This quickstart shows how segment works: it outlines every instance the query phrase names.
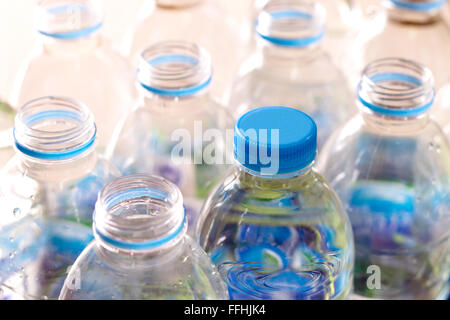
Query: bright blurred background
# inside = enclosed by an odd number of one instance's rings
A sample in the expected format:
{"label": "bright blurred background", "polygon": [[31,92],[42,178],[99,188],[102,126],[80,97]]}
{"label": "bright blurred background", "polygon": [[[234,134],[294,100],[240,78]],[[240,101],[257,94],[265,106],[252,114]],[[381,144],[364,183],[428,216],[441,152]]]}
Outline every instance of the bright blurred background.
{"label": "bright blurred background", "polygon": [[[38,0],[0,0],[0,11],[2,14],[2,19],[0,19],[0,38],[2,43],[0,53],[0,98],[9,101],[12,89],[14,85],[15,77],[24,60],[28,58],[35,45],[37,36],[33,29],[33,5]],[[120,46],[126,33],[129,32],[139,16],[139,8],[146,1],[153,1],[151,0],[103,0],[105,9],[105,17],[104,32],[108,37],[114,41],[115,45]],[[246,11],[252,0],[206,0],[209,1],[216,1],[227,13],[235,15],[238,19],[242,19],[249,13]],[[383,0],[356,0],[365,6]]]}
{"label": "bright blurred background", "polygon": [[[0,21],[0,37],[1,41],[0,60],[0,99],[9,100],[14,83],[16,74],[20,68],[24,60],[28,58],[35,45],[37,36],[33,29],[33,13],[34,5],[37,0],[0,0],[0,11],[2,14]],[[105,9],[105,16],[104,33],[113,40],[119,46],[123,36],[131,27],[138,14],[141,3],[148,0],[103,0]],[[241,1],[239,0],[230,0],[233,1]]]}

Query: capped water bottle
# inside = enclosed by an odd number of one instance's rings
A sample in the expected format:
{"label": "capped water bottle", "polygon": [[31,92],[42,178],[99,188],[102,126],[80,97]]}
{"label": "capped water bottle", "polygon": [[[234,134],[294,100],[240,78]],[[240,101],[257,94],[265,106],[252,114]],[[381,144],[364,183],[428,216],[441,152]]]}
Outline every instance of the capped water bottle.
{"label": "capped water bottle", "polygon": [[99,195],[94,214],[94,228],[95,240],[85,249],[72,267],[61,292],[60,299],[71,300],[208,300],[229,299],[225,284],[207,254],[186,234],[187,226],[182,194],[176,186],[161,177],[142,175],[133,175],[118,179],[105,187]]}
{"label": "capped water bottle", "polygon": [[8,161],[14,154],[13,146],[12,129],[14,125],[15,110],[7,103],[0,100],[0,171]]}
{"label": "capped water bottle", "polygon": [[49,97],[31,101],[20,109],[16,118],[14,132],[16,155],[6,166],[0,174],[0,205],[2,212],[0,219],[0,299],[57,299],[67,273],[67,269],[93,238],[91,229],[92,215],[98,193],[103,186],[119,174],[107,161],[98,156],[95,150],[96,130],[92,114],[86,106],[72,99]]}
{"label": "capped water bottle", "polygon": [[167,41],[178,41],[182,40],[197,44],[207,50],[211,55],[215,73],[215,79],[212,85],[213,96],[221,100],[227,91],[235,73],[246,53],[248,39],[246,34],[239,31],[238,25],[231,16],[225,16],[212,0],[154,0],[144,2],[144,7],[140,12],[144,15],[129,38],[127,46],[130,58],[137,66],[141,54],[148,46],[158,42]]}
{"label": "capped water bottle", "polygon": [[231,299],[258,300],[287,299],[292,300],[345,299],[351,291],[354,253],[351,225],[338,197],[321,175],[313,169],[317,151],[317,129],[313,120],[301,111],[283,107],[266,107],[251,111],[240,118],[235,127],[235,150],[236,166],[224,179],[222,183],[206,200],[198,224],[197,233],[201,245],[210,256],[219,269],[228,286]]}
{"label": "capped water bottle", "polygon": [[108,151],[109,158],[124,174],[149,173],[161,176],[176,184],[183,192],[189,212],[190,224],[195,225],[195,218],[203,200],[228,168],[226,141],[226,128],[232,128],[232,119],[227,110],[212,99],[209,94],[209,86],[213,79],[209,53],[196,45],[185,42],[173,42],[169,41],[156,44],[148,48],[142,53],[140,67],[138,73],[138,81],[142,89],[142,98],[138,107],[120,124]]}
{"label": "capped water bottle", "polygon": [[137,94],[134,81],[134,72],[125,59],[112,49],[108,41],[101,34],[103,19],[101,0],[40,0],[35,10],[35,27],[41,38],[39,48],[25,64],[22,71],[18,76],[13,99],[14,104],[19,106],[35,98],[51,95],[74,97],[86,103],[95,115],[98,127],[99,147],[104,148],[108,142],[117,123],[133,106],[137,98]]}
{"label": "capped water bottle", "polygon": [[442,298],[447,295],[450,266],[450,151],[450,145],[440,128],[428,115],[435,95],[431,70],[411,60],[388,58],[375,61],[366,67],[359,87],[358,96],[361,112],[335,133],[325,147],[319,160],[318,167],[339,195],[350,217],[356,244],[355,293],[368,298],[387,299],[433,299]]}
{"label": "capped water bottle", "polygon": [[[365,65],[377,59],[393,57],[401,57],[416,61],[430,68],[434,75],[436,88],[439,89],[450,80],[450,59],[448,58],[450,54],[450,30],[447,23],[443,17],[443,8],[448,0],[382,0],[380,6],[381,16],[380,23],[383,27],[376,36],[366,43],[364,50],[365,59]],[[374,27],[379,28],[375,24]]]}
{"label": "capped water bottle", "polygon": [[308,1],[288,0],[271,0],[266,5],[258,17],[256,31],[262,43],[258,52],[245,63],[241,75],[234,84],[230,101],[235,118],[254,108],[270,105],[284,105],[297,108],[309,114],[316,122],[319,129],[319,149],[331,133],[335,129],[348,118],[352,110],[351,96],[344,76],[328,56],[322,47],[325,30],[325,12],[322,6]]}

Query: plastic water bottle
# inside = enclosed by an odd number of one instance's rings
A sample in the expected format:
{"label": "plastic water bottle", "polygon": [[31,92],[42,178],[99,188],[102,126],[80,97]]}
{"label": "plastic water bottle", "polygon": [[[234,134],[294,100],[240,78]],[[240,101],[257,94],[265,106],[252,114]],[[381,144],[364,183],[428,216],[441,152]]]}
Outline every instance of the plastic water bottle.
{"label": "plastic water bottle", "polygon": [[72,267],[61,292],[60,299],[75,300],[189,300],[229,299],[225,284],[207,254],[186,234],[187,226],[182,194],[176,186],[164,179],[156,176],[134,175],[121,178],[107,185],[100,193],[94,215],[94,227],[95,239],[83,252]]}
{"label": "plastic water bottle", "polygon": [[14,130],[16,156],[9,162],[0,175],[0,205],[2,212],[0,221],[0,299],[57,299],[67,273],[67,269],[93,238],[91,228],[93,211],[99,190],[107,183],[119,174],[107,161],[98,156],[95,150],[96,130],[92,114],[83,104],[71,99],[49,97],[34,100],[22,107],[18,113]]}
{"label": "plastic water bottle", "polygon": [[97,120],[100,151],[106,146],[118,121],[132,109],[137,98],[137,94],[134,81],[134,71],[123,57],[112,49],[107,39],[101,36],[101,32],[103,21],[103,12],[100,0],[51,0],[38,2],[35,15],[35,27],[40,36],[39,50],[26,62],[17,78],[13,100],[14,105],[20,106],[33,99],[44,96],[54,95],[77,98],[87,104],[94,114]]}
{"label": "plastic water bottle", "polygon": [[200,218],[197,231],[201,245],[216,264],[227,283],[231,299],[296,299],[300,300],[321,299],[345,299],[351,290],[354,253],[351,225],[339,199],[322,176],[313,169],[317,146],[317,129],[313,120],[301,111],[283,107],[266,107],[251,111],[240,118],[235,127],[235,154],[237,165],[205,202]]}
{"label": "plastic water bottle", "polygon": [[142,98],[139,105],[119,126],[108,152],[110,158],[123,174],[148,173],[164,177],[178,186],[185,196],[191,225],[195,225],[198,212],[204,199],[228,168],[226,141],[226,128],[232,128],[233,121],[226,108],[214,101],[209,94],[209,86],[213,80],[210,59],[208,53],[196,45],[184,42],[162,42],[147,48],[142,54],[140,67],[138,73],[138,81],[142,89]]}
{"label": "plastic water bottle", "polygon": [[222,100],[229,87],[238,68],[248,49],[248,33],[240,33],[239,25],[232,16],[226,16],[214,2],[209,0],[155,0],[153,1],[145,1],[144,6],[140,11],[142,16],[128,40],[127,48],[131,59],[137,66],[142,51],[154,43],[165,41],[178,41],[182,40],[197,44],[207,50],[211,55],[215,73],[215,80],[212,85],[212,92],[215,97]]}
{"label": "plastic water bottle", "polygon": [[443,17],[443,8],[448,0],[384,0],[380,3],[382,18],[378,24],[385,26],[382,30],[366,44],[365,50],[365,63],[367,64],[377,59],[392,57],[400,57],[410,59],[416,61],[429,67],[434,74],[436,88],[439,89],[450,80],[450,61],[448,57],[450,54],[450,32],[447,23]]}
{"label": "plastic water bottle", "polygon": [[297,108],[309,114],[317,123],[319,130],[319,148],[323,145],[333,130],[350,117],[352,110],[351,95],[346,83],[346,79],[325,52],[322,47],[326,21],[324,8],[316,3],[294,0],[270,0],[260,14],[257,23],[256,30],[261,42],[261,46],[257,53],[244,64],[241,76],[236,81],[233,87],[229,105],[233,107],[233,112],[236,118],[254,108],[272,105],[282,105]]}
{"label": "plastic water bottle", "polygon": [[14,121],[15,113],[14,109],[6,102],[0,101],[0,169],[4,167],[8,161],[14,154],[13,146],[12,129],[14,125]]}
{"label": "plastic water bottle", "polygon": [[318,167],[338,193],[351,219],[356,244],[355,293],[368,298],[391,299],[433,299],[445,297],[448,291],[448,280],[450,268],[450,165],[450,145],[439,126],[428,116],[435,94],[431,70],[413,61],[394,58],[376,60],[366,68],[359,87],[358,95],[361,112],[335,133],[324,149],[318,163]]}
{"label": "plastic water bottle", "polygon": [[[370,19],[364,15],[358,1],[352,0],[295,0],[296,3],[311,3],[315,2],[320,4],[326,9],[326,34],[323,41],[323,46],[327,53],[333,60],[335,65],[341,69],[346,77],[351,81],[357,76],[359,78],[361,70],[358,68],[363,64],[362,43],[359,39],[360,31],[371,26]],[[254,3],[253,22],[258,14],[270,0],[250,0]],[[251,26],[253,31],[254,22]],[[359,61],[359,63],[354,62]]]}

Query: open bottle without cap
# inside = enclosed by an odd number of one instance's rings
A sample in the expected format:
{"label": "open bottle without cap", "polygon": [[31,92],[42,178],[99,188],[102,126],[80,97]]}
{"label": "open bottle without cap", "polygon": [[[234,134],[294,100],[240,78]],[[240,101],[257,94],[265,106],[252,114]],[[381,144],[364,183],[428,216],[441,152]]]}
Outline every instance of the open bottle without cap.
{"label": "open bottle without cap", "polygon": [[[144,8],[140,11],[146,13],[137,25],[128,40],[129,56],[137,67],[142,51],[149,46],[162,41],[185,41],[194,43],[204,48],[211,54],[215,77],[211,88],[213,96],[222,100],[229,89],[229,84],[232,80],[234,75],[246,53],[248,38],[248,34],[241,34],[232,16],[224,16],[222,12],[213,1],[207,0],[146,0],[143,4]],[[155,26],[164,26],[164,28],[155,28]]]}
{"label": "open bottle without cap", "polygon": [[0,223],[0,299],[57,299],[62,286],[67,269],[93,238],[91,228],[93,211],[99,190],[120,173],[105,160],[98,156],[95,150],[96,140],[96,127],[91,113],[87,107],[77,101],[65,98],[48,97],[33,100],[20,109],[16,118],[14,132],[16,155],[1,172],[0,202],[3,212]]}
{"label": "open bottle without cap", "polygon": [[[363,63],[362,44],[359,38],[361,30],[372,26],[373,22],[370,16],[364,12],[360,5],[359,1],[351,0],[296,0],[297,3],[317,3],[323,6],[326,11],[326,33],[323,40],[323,48],[333,60],[335,65],[343,72],[348,81],[352,82],[354,77],[359,77],[361,70],[357,68]],[[254,3],[253,10],[252,23],[250,27],[253,32],[254,27],[254,22],[257,18],[260,11],[264,10],[264,6],[271,0],[250,0]],[[354,62],[361,61],[358,63]]]}
{"label": "open bottle without cap", "polygon": [[322,6],[314,3],[291,0],[287,1],[277,0],[270,0],[264,7],[257,20],[256,31],[260,41],[260,47],[255,55],[251,57],[243,66],[241,74],[234,83],[229,104],[232,108],[235,118],[254,108],[270,105],[283,105],[297,108],[309,114],[317,123],[319,130],[319,150],[334,129],[350,117],[352,110],[351,95],[345,78],[325,52],[322,47],[325,30],[325,12]]}
{"label": "open bottle without cap", "polygon": [[228,286],[231,299],[244,300],[269,300],[276,299],[299,300],[324,299],[345,299],[351,291],[353,266],[353,238],[349,220],[339,200],[323,177],[312,168],[317,152],[317,129],[313,120],[301,111],[283,107],[266,107],[251,111],[240,118],[235,127],[235,150],[236,166],[223,180],[221,185],[208,197],[202,210],[196,232],[199,242],[218,267]]}
{"label": "open bottle without cap", "polygon": [[381,0],[379,9],[381,16],[378,24],[373,27],[378,29],[379,24],[385,26],[376,35],[365,44],[364,53],[365,57],[364,64],[368,64],[377,59],[393,57],[399,57],[416,61],[430,68],[434,76],[436,89],[439,90],[442,86],[450,81],[450,59],[448,58],[450,54],[450,30],[444,18],[442,10],[448,0]]}
{"label": "open bottle without cap", "polygon": [[[431,70],[413,61],[394,58],[388,58],[375,61],[367,66],[359,87],[358,95],[361,112],[335,133],[325,147],[318,163],[318,169],[323,173],[340,197],[350,217],[356,242],[355,293],[366,298],[387,299],[442,299],[448,292],[450,241],[450,146],[440,127],[427,115],[433,104],[435,94]],[[374,276],[369,270],[378,270]]]}
{"label": "open bottle without cap", "polygon": [[164,179],[157,176],[135,175],[120,178],[106,186],[99,195],[94,216],[94,227],[95,239],[80,256],[72,267],[60,296],[64,300],[210,300],[229,299],[225,284],[208,256],[187,234],[187,222],[181,193],[176,186]]}
{"label": "open bottle without cap", "polygon": [[138,77],[142,92],[142,99],[138,106],[119,126],[108,151],[109,158],[124,174],[147,173],[162,176],[177,185],[183,191],[191,225],[195,225],[198,212],[204,199],[227,169],[226,128],[232,128],[232,119],[227,110],[209,96],[209,87],[213,78],[209,55],[206,51],[196,45],[184,42],[170,42],[157,43],[146,49],[142,54]]}
{"label": "open bottle without cap", "polygon": [[15,105],[20,106],[29,101],[43,96],[54,95],[78,98],[89,106],[97,119],[99,144],[101,150],[106,146],[118,121],[134,106],[137,96],[134,80],[134,72],[126,60],[112,48],[109,42],[101,34],[103,19],[101,0],[39,0],[35,10],[35,28],[41,39],[38,50],[32,54],[29,61],[25,62],[22,71],[18,74],[12,99]]}

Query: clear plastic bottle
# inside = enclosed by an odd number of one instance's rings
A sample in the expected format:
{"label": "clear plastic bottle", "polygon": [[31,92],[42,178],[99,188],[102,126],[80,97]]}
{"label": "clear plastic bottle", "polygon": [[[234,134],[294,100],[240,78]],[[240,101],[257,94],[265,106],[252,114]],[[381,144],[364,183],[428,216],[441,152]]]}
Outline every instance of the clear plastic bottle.
{"label": "clear plastic bottle", "polygon": [[3,212],[0,219],[0,299],[57,299],[65,278],[67,269],[93,238],[91,227],[93,211],[99,190],[120,173],[112,165],[98,156],[95,150],[96,130],[92,114],[83,104],[71,99],[48,97],[31,101],[19,110],[14,131],[16,155],[1,172],[0,197],[0,206]]}
{"label": "clear plastic bottle", "polygon": [[248,33],[239,33],[239,24],[230,16],[225,16],[212,0],[146,0],[142,9],[143,17],[136,27],[128,42],[130,59],[137,65],[141,52],[154,43],[165,41],[185,41],[197,44],[209,52],[212,58],[215,76],[212,86],[212,92],[215,97],[222,100],[227,92],[235,74],[247,52]]}
{"label": "clear plastic bottle", "polygon": [[351,225],[339,199],[322,176],[313,169],[317,146],[317,127],[310,117],[298,110],[284,107],[266,107],[251,111],[242,117],[235,125],[235,154],[237,165],[205,202],[196,232],[201,245],[217,265],[228,286],[231,298],[248,300],[259,299],[295,299],[299,300],[322,299],[345,299],[351,290],[354,253]]}
{"label": "clear plastic bottle", "polygon": [[[295,0],[299,3],[308,3],[316,2],[321,4],[325,9],[327,13],[327,30],[332,33],[332,36],[339,34],[346,33],[350,30],[354,30],[357,26],[358,22],[361,22],[362,15],[362,11],[359,4],[354,0]],[[270,0],[247,0],[253,2],[253,11],[261,11],[267,4]]]}
{"label": "clear plastic bottle", "polygon": [[380,22],[384,27],[379,32],[376,36],[366,43],[364,50],[365,59],[365,65],[377,59],[393,57],[400,57],[416,61],[430,68],[434,75],[436,88],[439,89],[450,80],[450,29],[447,23],[443,17],[443,8],[448,0],[383,0],[381,3],[382,18]]}
{"label": "clear plastic bottle", "polygon": [[[370,18],[363,15],[363,11],[357,1],[351,0],[294,0],[298,3],[318,3],[324,7],[326,11],[326,34],[324,38],[323,46],[334,62],[345,74],[345,75],[351,82],[357,73],[358,78],[360,74],[359,66],[363,63],[362,44],[359,38],[361,29],[369,27]],[[251,0],[254,2],[255,12],[260,12],[270,0]],[[254,14],[253,20],[257,18],[258,13]],[[354,62],[359,60],[359,64]]]}
{"label": "clear plastic bottle", "polygon": [[40,35],[41,41],[38,49],[26,63],[18,77],[13,98],[13,103],[19,106],[35,98],[51,95],[74,97],[84,102],[90,107],[96,118],[99,131],[99,146],[101,151],[107,145],[117,123],[135,104],[137,97],[135,85],[134,71],[125,59],[120,54],[113,50],[108,40],[101,36],[101,31],[103,16],[101,0],[40,0],[36,8],[35,19],[35,28]]}
{"label": "clear plastic bottle", "polygon": [[164,179],[157,176],[135,175],[121,178],[109,184],[101,191],[94,215],[94,229],[95,239],[80,256],[72,267],[60,296],[64,300],[208,300],[229,299],[225,284],[207,254],[186,234],[187,226],[182,194],[176,186]]}
{"label": "clear plastic bottle", "polygon": [[232,128],[233,121],[227,110],[212,99],[209,94],[209,85],[213,79],[210,60],[208,53],[196,45],[184,42],[162,42],[147,48],[142,54],[140,67],[138,73],[138,81],[142,88],[142,98],[139,105],[119,126],[108,151],[109,158],[124,174],[147,173],[161,176],[176,184],[182,191],[190,212],[189,217],[191,225],[195,225],[195,220],[203,200],[228,168],[226,158],[228,149],[226,145],[226,128]]}
{"label": "clear plastic bottle", "polygon": [[352,111],[352,104],[351,95],[345,78],[323,49],[322,42],[325,31],[325,12],[322,6],[307,1],[289,0],[270,0],[259,15],[256,31],[260,38],[260,49],[244,65],[240,76],[234,83],[229,104],[233,109],[235,119],[253,108],[268,106],[282,105],[297,108],[311,115],[318,125],[319,131],[319,148],[323,145],[333,130],[348,119]]}
{"label": "clear plastic bottle", "polygon": [[14,125],[14,121],[15,113],[14,109],[7,103],[0,100],[0,169],[3,168],[10,159],[14,154],[13,146],[12,129]]}
{"label": "clear plastic bottle", "polygon": [[318,163],[318,167],[339,195],[351,219],[356,244],[355,293],[368,298],[391,299],[434,299],[444,297],[448,290],[447,284],[450,268],[450,146],[440,127],[430,119],[428,112],[434,101],[433,77],[430,70],[415,62],[396,58],[376,60],[365,69],[358,93],[361,112],[335,133],[325,147]]}

